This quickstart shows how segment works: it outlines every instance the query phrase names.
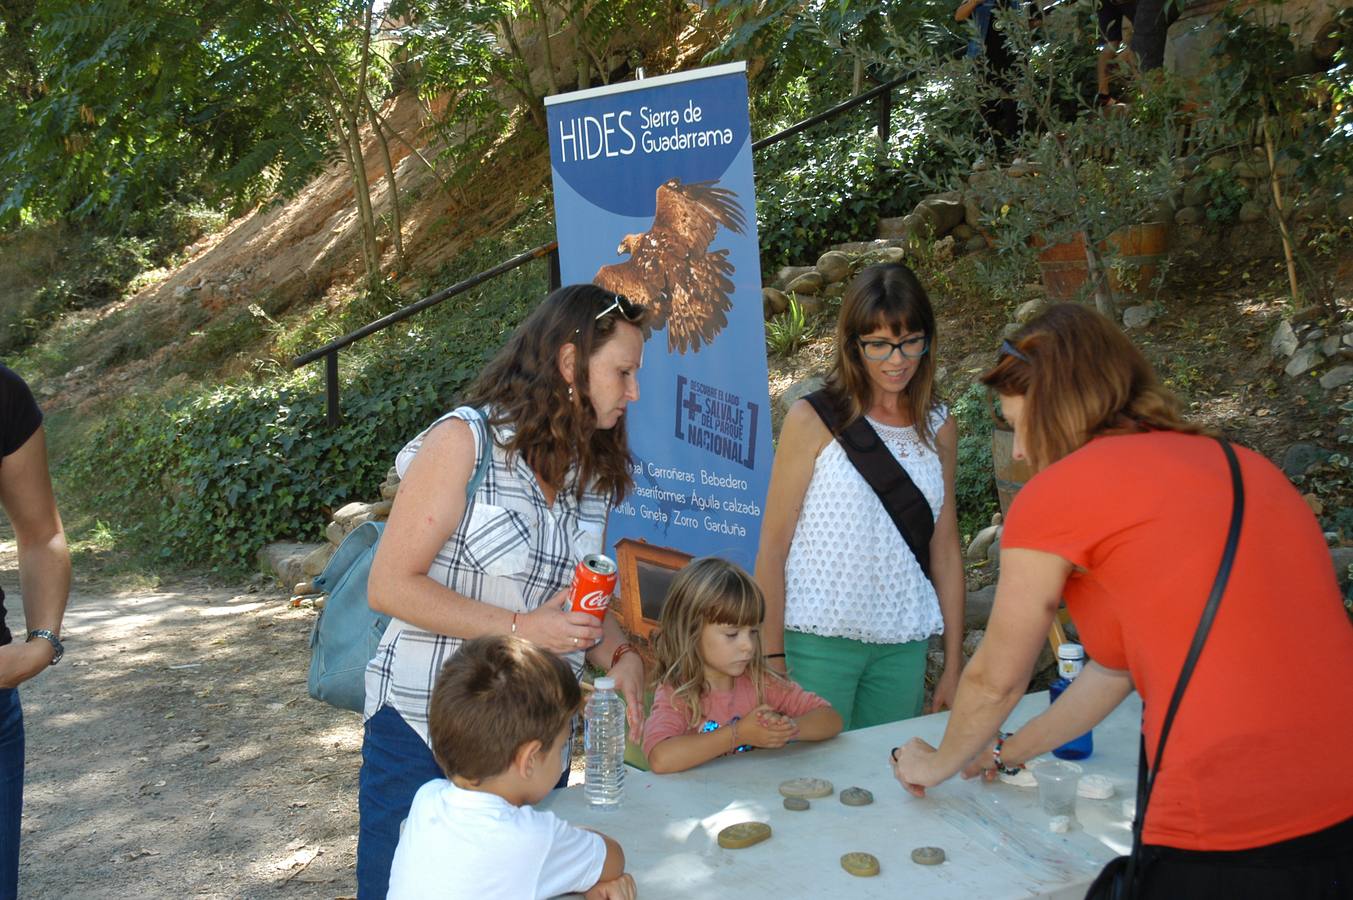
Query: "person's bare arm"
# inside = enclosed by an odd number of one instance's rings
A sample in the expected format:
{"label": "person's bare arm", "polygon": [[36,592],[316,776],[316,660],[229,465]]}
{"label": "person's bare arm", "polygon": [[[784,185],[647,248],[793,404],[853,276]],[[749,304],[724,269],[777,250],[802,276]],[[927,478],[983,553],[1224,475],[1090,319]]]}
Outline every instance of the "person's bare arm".
{"label": "person's bare arm", "polygon": [[839,734],[843,727],[843,721],[839,713],[829,705],[812,710],[794,720],[798,727],[797,740],[806,741],[820,741],[829,739]]}
{"label": "person's bare arm", "polygon": [[[768,654],[784,653],[785,583],[785,564],[814,469],[817,456],[832,437],[806,399],[793,404],[783,424],[774,460],[761,530],[755,569],[755,578],[766,598],[766,615],[761,630],[763,650]],[[784,658],[769,659],[767,665],[783,674],[786,670]]]}
{"label": "person's bare arm", "polygon": [[950,416],[936,435],[937,450],[941,459],[945,492],[943,504],[930,543],[931,571],[944,625],[943,640],[944,664],[935,688],[929,712],[937,712],[952,706],[963,666],[963,647],[966,588],[963,559],[956,514],[955,485],[958,433],[954,417]]}
{"label": "person's bare arm", "polygon": [[[0,501],[9,517],[16,535],[20,580],[26,627],[30,630],[48,630],[59,636],[70,587],[71,569],[69,552],[64,531],[53,493],[48,467],[44,428],[39,427],[20,448],[0,461]],[[21,634],[16,636],[14,643],[0,648],[0,688],[15,687],[45,669],[52,661],[55,649],[47,641],[38,639],[25,643]]]}
{"label": "person's bare arm", "polygon": [[1072,564],[1057,555],[1035,550],[1012,548],[1001,551],[999,582],[986,634],[975,655],[962,674],[954,703],[939,750],[915,737],[895,753],[894,774],[909,792],[922,797],[926,788],[941,783],[965,767],[979,752],[988,747],[1006,716],[1024,694],[1033,667],[1053,621]]}
{"label": "person's bare arm", "polygon": [[973,12],[984,0],[965,0],[955,9],[955,20],[960,22],[965,21],[971,16]]}
{"label": "person's bare arm", "polygon": [[[466,422],[454,418],[430,430],[406,472],[371,567],[367,594],[371,607],[427,631],[466,639],[512,632],[513,613],[459,593],[428,578],[427,573],[435,557],[460,524],[466,510],[466,491],[475,461],[475,438]],[[586,613],[565,613],[561,606],[568,593],[563,590],[537,609],[517,616],[517,634],[558,655],[591,646],[602,638],[604,630],[596,618]]]}

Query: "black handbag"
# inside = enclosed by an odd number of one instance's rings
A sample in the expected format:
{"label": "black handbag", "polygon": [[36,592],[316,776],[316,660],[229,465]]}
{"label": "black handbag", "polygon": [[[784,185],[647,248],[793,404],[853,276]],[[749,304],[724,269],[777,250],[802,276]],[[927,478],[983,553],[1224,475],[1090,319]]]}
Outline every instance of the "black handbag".
{"label": "black handbag", "polygon": [[1244,491],[1239,464],[1233,449],[1226,440],[1218,438],[1229,465],[1233,491],[1233,507],[1225,547],[1216,577],[1171,698],[1163,723],[1153,765],[1147,770],[1144,734],[1140,739],[1136,812],[1132,832],[1133,838],[1131,852],[1125,856],[1118,856],[1106,864],[1087,891],[1086,900],[1132,900],[1140,895],[1142,880],[1141,854],[1143,825],[1153,786],[1159,774],[1165,745],[1176,713],[1214,619],[1234,561],[1244,512]]}
{"label": "black handbag", "polygon": [[841,445],[849,460],[876,494],[914,556],[926,578],[931,581],[929,545],[934,531],[933,511],[919,489],[863,415],[842,428],[832,403],[824,391],[819,390],[806,396],[824,424]]}

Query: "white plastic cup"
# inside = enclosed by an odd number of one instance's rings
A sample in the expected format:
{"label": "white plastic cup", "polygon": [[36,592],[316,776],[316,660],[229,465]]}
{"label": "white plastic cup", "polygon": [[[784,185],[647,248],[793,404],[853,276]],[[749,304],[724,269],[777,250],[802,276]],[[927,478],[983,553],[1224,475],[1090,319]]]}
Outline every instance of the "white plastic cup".
{"label": "white plastic cup", "polygon": [[1044,812],[1051,816],[1075,816],[1078,782],[1083,770],[1081,766],[1074,763],[1058,760],[1045,760],[1029,767],[1037,783],[1040,804]]}

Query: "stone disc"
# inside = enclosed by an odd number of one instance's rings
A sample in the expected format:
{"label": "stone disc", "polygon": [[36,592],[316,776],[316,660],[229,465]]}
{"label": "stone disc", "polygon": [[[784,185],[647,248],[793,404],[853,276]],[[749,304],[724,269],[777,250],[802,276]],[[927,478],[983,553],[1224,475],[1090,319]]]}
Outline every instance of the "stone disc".
{"label": "stone disc", "polygon": [[840,801],[844,804],[850,806],[863,806],[871,804],[875,801],[871,792],[866,789],[855,787],[851,787],[841,791],[840,796]]}
{"label": "stone disc", "polygon": [[880,870],[879,863],[876,857],[871,854],[863,852],[850,852],[843,855],[840,859],[841,866],[849,873],[858,877],[869,877],[877,875]]}
{"label": "stone disc", "polygon": [[768,839],[772,833],[771,827],[767,823],[757,822],[744,822],[728,826],[721,830],[717,837],[718,844],[727,849],[739,849],[752,846]]}
{"label": "stone disc", "polygon": [[805,799],[813,799],[831,796],[834,792],[834,787],[831,782],[816,778],[803,777],[789,780],[779,784],[779,792],[786,797],[797,797]]}
{"label": "stone disc", "polygon": [[783,805],[786,810],[797,811],[804,811],[809,809],[810,805],[809,801],[800,797],[785,797],[783,801]]}
{"label": "stone disc", "polygon": [[911,857],[914,862],[920,865],[938,865],[944,862],[946,857],[944,850],[938,847],[918,847],[912,851]]}

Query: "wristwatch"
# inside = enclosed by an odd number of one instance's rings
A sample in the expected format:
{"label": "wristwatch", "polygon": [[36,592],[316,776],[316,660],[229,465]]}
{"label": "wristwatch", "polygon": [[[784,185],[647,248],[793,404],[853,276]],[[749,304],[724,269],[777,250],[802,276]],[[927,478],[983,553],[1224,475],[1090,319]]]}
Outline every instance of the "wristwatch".
{"label": "wristwatch", "polygon": [[52,631],[44,629],[28,630],[26,641],[31,641],[35,638],[41,638],[47,640],[52,646],[54,650],[54,655],[49,665],[54,665],[60,662],[64,655],[64,647],[62,643]]}

